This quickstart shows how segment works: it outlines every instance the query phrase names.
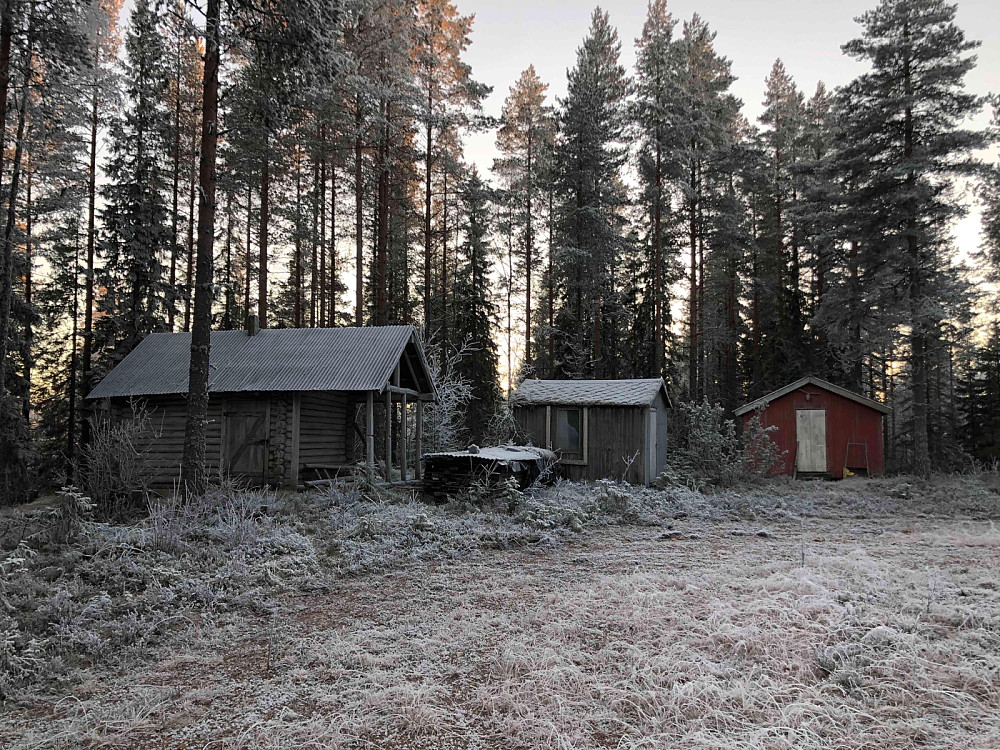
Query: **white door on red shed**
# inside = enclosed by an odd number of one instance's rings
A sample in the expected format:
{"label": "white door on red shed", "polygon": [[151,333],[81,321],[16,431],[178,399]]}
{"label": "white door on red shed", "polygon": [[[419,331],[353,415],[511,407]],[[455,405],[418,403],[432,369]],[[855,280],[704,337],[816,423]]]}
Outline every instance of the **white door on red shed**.
{"label": "white door on red shed", "polygon": [[826,410],[796,410],[796,470],[801,473],[827,473],[826,428]]}

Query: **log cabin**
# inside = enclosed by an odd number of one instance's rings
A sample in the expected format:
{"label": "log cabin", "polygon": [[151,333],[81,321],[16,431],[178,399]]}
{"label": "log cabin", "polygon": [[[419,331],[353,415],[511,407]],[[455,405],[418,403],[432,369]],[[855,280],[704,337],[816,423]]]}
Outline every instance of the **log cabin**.
{"label": "log cabin", "polygon": [[[298,488],[311,479],[324,479],[362,463],[391,479],[419,479],[424,404],[437,400],[433,378],[415,329],[411,326],[296,329],[260,329],[250,322],[246,330],[215,331],[211,339],[207,456],[210,472],[240,478],[253,485]],[[178,482],[183,451],[191,342],[190,333],[155,333],[148,336],[87,395],[100,419],[124,421],[140,410],[145,425],[143,447],[154,474],[153,487],[170,490]],[[407,435],[408,420],[415,425],[415,436]],[[413,420],[399,418],[411,413]]]}
{"label": "log cabin", "polygon": [[592,480],[604,478],[622,479],[635,484],[650,484],[665,469],[667,456],[668,413],[672,403],[662,378],[619,380],[524,380],[510,398],[517,424],[534,445],[552,450],[557,454],[561,475],[569,479]]}

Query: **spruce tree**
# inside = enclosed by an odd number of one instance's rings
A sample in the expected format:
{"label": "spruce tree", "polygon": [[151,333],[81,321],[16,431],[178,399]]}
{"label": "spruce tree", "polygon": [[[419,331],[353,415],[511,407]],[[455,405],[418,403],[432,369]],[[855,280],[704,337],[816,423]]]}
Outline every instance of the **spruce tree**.
{"label": "spruce tree", "polygon": [[625,328],[620,309],[618,278],[620,257],[628,250],[623,212],[627,199],[621,173],[628,155],[625,147],[626,103],[630,84],[620,60],[621,43],[607,13],[598,8],[592,14],[590,30],[578,52],[576,64],[568,73],[568,89],[560,117],[560,138],[557,148],[557,187],[559,194],[556,223],[557,272],[563,295],[556,321],[558,348],[563,352],[557,367],[562,376],[616,377]]}
{"label": "spruce tree", "polygon": [[962,446],[972,457],[984,462],[1000,461],[1000,323],[994,321],[989,330],[989,334],[983,346],[975,349],[959,385],[959,397],[963,420],[960,432]]}
{"label": "spruce tree", "polygon": [[173,250],[167,201],[167,166],[170,158],[169,115],[165,105],[168,85],[166,47],[160,31],[160,19],[148,0],[140,0],[134,8],[125,38],[125,58],[123,76],[124,106],[110,126],[110,154],[106,169],[109,181],[102,190],[104,205],[100,213],[102,225],[99,244],[102,266],[98,275],[104,294],[98,302],[99,315],[96,336],[102,370],[111,369],[149,333],[165,328],[166,286],[162,266]]}
{"label": "spruce tree", "polygon": [[872,68],[847,86],[844,94],[849,136],[858,150],[860,184],[855,196],[877,233],[877,242],[868,242],[868,251],[878,253],[878,262],[891,273],[891,287],[899,290],[898,302],[908,334],[906,360],[912,406],[913,468],[919,475],[928,476],[932,467],[929,445],[929,382],[934,341],[956,302],[956,287],[961,284],[955,269],[949,233],[950,222],[965,211],[954,191],[956,179],[978,171],[974,151],[989,144],[988,133],[962,128],[963,121],[980,110],[984,100],[965,91],[964,78],[976,63],[970,52],[977,47],[954,22],[957,7],[940,0],[883,0],[876,9],[861,15],[862,36],[844,45],[848,55],[870,63]]}
{"label": "spruce tree", "polygon": [[460,255],[455,278],[455,292],[456,306],[463,313],[456,318],[456,340],[469,346],[469,354],[458,362],[462,377],[472,384],[473,398],[467,411],[467,422],[470,438],[474,443],[482,441],[499,398],[497,352],[492,333],[497,321],[497,309],[491,295],[490,260],[494,251],[490,244],[492,225],[490,191],[474,167],[461,187],[462,224],[464,239],[460,247]]}

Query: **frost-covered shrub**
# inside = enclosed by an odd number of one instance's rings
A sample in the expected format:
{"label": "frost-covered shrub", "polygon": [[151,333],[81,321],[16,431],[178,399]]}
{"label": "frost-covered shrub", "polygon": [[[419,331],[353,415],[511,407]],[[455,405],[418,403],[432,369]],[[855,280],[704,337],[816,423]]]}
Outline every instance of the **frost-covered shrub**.
{"label": "frost-covered shrub", "polygon": [[19,686],[35,678],[39,674],[43,661],[39,654],[39,645],[37,640],[28,636],[22,631],[18,622],[5,613],[0,612],[0,702],[14,697]]}
{"label": "frost-covered shrub", "polygon": [[144,506],[150,496],[150,489],[154,474],[149,457],[150,447],[158,434],[147,411],[141,403],[131,402],[132,412],[130,418],[117,421],[98,419],[93,421],[90,442],[82,448],[84,490],[94,503],[98,514],[106,518],[120,518]]}
{"label": "frost-covered shrub", "polygon": [[529,443],[526,434],[515,418],[514,411],[509,399],[502,399],[497,401],[497,407],[491,416],[488,424],[485,439],[487,445],[523,445]]}
{"label": "frost-covered shrub", "polygon": [[437,400],[433,403],[428,403],[424,408],[423,438],[425,450],[429,452],[462,448],[466,434],[466,411],[474,395],[472,385],[462,374],[460,363],[470,353],[467,346],[457,350],[449,350],[444,344],[432,339],[425,347],[429,369],[437,394]]}
{"label": "frost-covered shrub", "polygon": [[70,486],[61,489],[57,494],[57,502],[50,507],[47,520],[49,524],[48,532],[53,542],[65,542],[79,533],[83,521],[90,516],[94,508],[93,502],[76,487]]}
{"label": "frost-covered shrub", "polygon": [[730,487],[754,477],[766,476],[783,455],[770,438],[773,427],[764,427],[758,413],[753,415],[742,434],[738,433],[735,421],[725,418],[725,409],[719,404],[712,404],[706,398],[701,402],[683,402],[678,405],[669,468],[661,477],[661,484],[673,484],[701,490],[708,484]]}

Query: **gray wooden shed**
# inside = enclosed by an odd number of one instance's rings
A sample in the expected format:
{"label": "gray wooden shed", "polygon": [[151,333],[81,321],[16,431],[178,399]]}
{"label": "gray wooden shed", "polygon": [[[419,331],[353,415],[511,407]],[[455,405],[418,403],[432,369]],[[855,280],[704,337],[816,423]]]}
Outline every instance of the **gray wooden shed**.
{"label": "gray wooden shed", "polygon": [[542,380],[530,379],[523,382],[510,397],[516,420],[533,444],[557,452],[563,476],[571,479],[594,480],[602,478],[619,478],[637,484],[649,484],[665,469],[667,454],[668,412],[672,404],[663,379],[595,380]]}
{"label": "gray wooden shed", "polygon": [[[253,484],[298,487],[309,478],[322,478],[361,461],[375,468],[377,455],[388,478],[395,466],[402,478],[419,478],[423,404],[436,399],[435,387],[417,334],[412,326],[216,331],[211,338],[207,459],[212,472],[241,477]],[[87,398],[98,403],[98,413],[114,421],[129,418],[136,403],[148,414],[150,423],[146,443],[148,457],[156,471],[154,486],[169,488],[177,482],[182,460],[190,352],[190,333],[152,333],[97,385]],[[401,415],[415,410],[416,435],[411,439]],[[376,447],[376,409],[379,417],[380,445]]]}

